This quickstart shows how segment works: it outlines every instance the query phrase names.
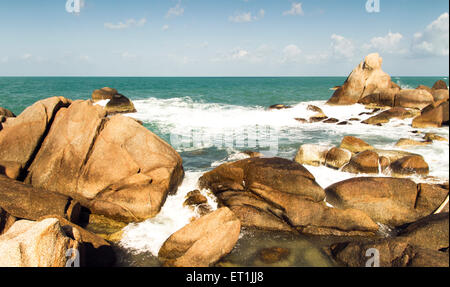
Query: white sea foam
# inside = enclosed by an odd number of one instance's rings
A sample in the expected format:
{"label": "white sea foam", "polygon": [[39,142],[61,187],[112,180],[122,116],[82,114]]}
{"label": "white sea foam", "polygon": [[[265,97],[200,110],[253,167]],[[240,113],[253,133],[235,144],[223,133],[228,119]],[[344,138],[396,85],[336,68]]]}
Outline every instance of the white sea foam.
{"label": "white sea foam", "polygon": [[[175,232],[183,227],[190,222],[192,218],[198,217],[198,213],[190,208],[182,205],[188,192],[197,189],[197,181],[203,172],[187,172],[183,182],[179,188],[177,193],[168,197],[159,214],[155,217],[140,223],[133,223],[124,228],[123,236],[120,242],[121,246],[129,249],[133,252],[151,252],[154,256],[158,255],[159,250],[164,242]],[[218,208],[214,197],[208,192],[203,189],[202,194],[206,196],[210,205],[214,209]]]}

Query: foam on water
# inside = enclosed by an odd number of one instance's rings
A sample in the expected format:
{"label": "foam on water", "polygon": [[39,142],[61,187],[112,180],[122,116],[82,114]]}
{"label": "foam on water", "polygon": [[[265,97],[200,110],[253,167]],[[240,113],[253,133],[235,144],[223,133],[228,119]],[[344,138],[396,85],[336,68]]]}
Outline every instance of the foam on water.
{"label": "foam on water", "polygon": [[[367,125],[359,122],[374,115],[359,115],[368,111],[363,105],[341,106],[327,106],[324,101],[302,102],[289,109],[269,111],[267,108],[258,106],[243,106],[197,102],[187,98],[160,99],[152,98],[134,101],[137,113],[128,115],[158,128],[160,133],[186,135],[193,131],[208,135],[220,135],[224,138],[243,135],[249,140],[258,140],[260,144],[269,139],[263,136],[254,134],[250,131],[267,126],[278,138],[278,156],[292,159],[300,145],[310,143],[332,146],[338,145],[344,136],[350,135],[358,137],[379,149],[402,150],[395,147],[395,143],[401,138],[409,138],[422,141],[425,132],[432,132],[449,139],[449,130],[445,128],[425,129],[413,129],[411,125],[412,119],[402,120],[394,120],[382,126]],[[154,218],[141,223],[131,224],[125,228],[124,236],[120,245],[135,252],[149,251],[156,256],[164,241],[173,233],[189,223],[191,218],[198,216],[195,211],[183,206],[186,194],[197,188],[198,178],[205,172],[223,163],[248,158],[246,154],[241,153],[242,149],[232,147],[222,147],[228,156],[212,160],[209,169],[197,170],[186,167],[186,176],[176,195],[169,196],[160,213]],[[430,176],[435,178],[412,177],[416,182],[441,182],[449,179],[449,143],[436,141],[429,145],[405,149],[423,156],[430,167]],[[324,167],[305,166],[315,177],[319,185],[325,188],[337,182],[357,176],[365,176],[346,173]],[[328,117],[332,117],[342,121],[357,117],[361,121],[351,121],[349,125],[341,125],[321,123],[299,123],[295,118],[307,119],[315,114],[306,108],[311,104],[320,107]],[[179,152],[206,148],[203,146],[179,147],[172,144]],[[207,196],[210,203],[216,208],[214,197],[205,191],[201,191]],[[260,150],[265,156],[275,156],[266,151]],[[417,130],[421,133],[411,133]],[[381,173],[377,176],[387,176]]]}
{"label": "foam on water", "polygon": [[[190,208],[183,205],[186,195],[191,191],[197,189],[197,181],[204,172],[186,172],[185,179],[175,195],[169,195],[159,214],[155,217],[140,223],[134,223],[130,224],[123,229],[124,233],[119,245],[129,249],[133,252],[151,252],[154,256],[158,255],[159,250],[164,242],[175,232],[183,227],[190,222],[192,218],[199,217],[198,213]],[[206,196],[209,204],[214,210],[218,207],[214,197],[208,192],[203,190],[202,194]]]}

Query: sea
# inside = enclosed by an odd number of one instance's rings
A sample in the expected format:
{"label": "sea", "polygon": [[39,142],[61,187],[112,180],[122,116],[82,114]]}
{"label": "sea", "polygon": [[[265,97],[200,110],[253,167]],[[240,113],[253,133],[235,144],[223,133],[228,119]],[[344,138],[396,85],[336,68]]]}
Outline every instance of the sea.
{"label": "sea", "polygon": [[[164,241],[173,233],[189,223],[192,218],[199,216],[197,210],[182,206],[187,193],[198,188],[197,181],[202,174],[224,163],[249,157],[243,152],[248,150],[259,152],[268,157],[278,157],[293,159],[299,147],[304,144],[317,144],[331,147],[338,146],[344,136],[357,136],[377,148],[395,150],[395,144],[401,137],[421,140],[425,132],[432,132],[449,139],[449,128],[415,129],[411,127],[412,119],[392,121],[382,126],[365,125],[357,121],[350,121],[348,125],[317,123],[300,123],[296,118],[307,119],[315,113],[307,109],[308,105],[319,106],[326,115],[343,121],[352,118],[363,120],[371,116],[363,113],[368,111],[363,105],[341,106],[328,106],[324,104],[333,94],[332,88],[343,84],[345,77],[248,77],[239,78],[229,77],[180,78],[110,77],[0,77],[0,106],[9,109],[17,115],[38,100],[55,96],[62,96],[73,100],[90,98],[93,90],[105,87],[113,87],[133,101],[138,112],[126,115],[142,121],[145,127],[172,145],[181,154],[186,175],[176,194],[168,197],[161,211],[156,217],[140,223],[132,223],[124,228],[121,241],[116,246],[119,255],[118,266],[158,266],[157,254]],[[291,246],[295,252],[284,266],[334,266],[312,239],[276,234],[272,236],[243,231],[238,244],[225,261],[224,266],[261,266],[256,255],[258,249],[276,245]],[[409,148],[405,150],[423,155],[430,167],[429,177],[412,177],[417,182],[443,183],[449,180],[449,142],[435,141],[431,145]],[[318,183],[324,188],[332,184],[356,176],[344,172],[323,167],[304,166],[315,176]],[[448,77],[392,77],[393,81],[405,89],[414,88],[421,84],[431,87],[438,79],[449,83]],[[217,203],[213,195],[207,190],[201,190],[213,208],[217,208]],[[275,104],[289,105],[291,109],[269,110],[268,107]]]}

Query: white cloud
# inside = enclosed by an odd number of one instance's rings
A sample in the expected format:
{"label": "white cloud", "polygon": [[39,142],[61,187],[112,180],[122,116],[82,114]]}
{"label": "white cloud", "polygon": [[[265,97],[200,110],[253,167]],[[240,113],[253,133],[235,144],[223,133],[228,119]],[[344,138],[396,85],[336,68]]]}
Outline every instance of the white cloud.
{"label": "white cloud", "polygon": [[340,35],[334,34],[331,37],[331,43],[332,53],[334,57],[339,59],[343,58],[345,59],[349,59],[353,58],[355,50],[355,48],[352,42],[353,41],[351,41]]}
{"label": "white cloud", "polygon": [[173,54],[169,54],[168,57],[169,59],[179,65],[185,65],[196,62],[196,60],[191,58],[187,56],[182,56]]}
{"label": "white cloud", "polygon": [[327,62],[329,59],[329,54],[325,52],[321,53],[308,55],[306,55],[306,59],[307,63],[311,64],[315,64]]}
{"label": "white cloud", "polygon": [[251,12],[237,13],[233,16],[231,16],[229,17],[229,21],[236,23],[245,23],[255,21],[260,19],[264,17],[265,15],[265,10],[261,9],[260,10],[257,14],[258,15],[253,15]]}
{"label": "white cloud", "polygon": [[167,31],[169,29],[169,25],[165,24],[167,25],[163,25],[161,29],[163,30],[161,31]]}
{"label": "white cloud", "polygon": [[27,54],[22,55],[21,59],[24,60],[30,60],[32,57],[33,56],[29,53],[25,53]]}
{"label": "white cloud", "polygon": [[408,51],[400,46],[403,38],[403,35],[399,33],[395,33],[389,32],[386,36],[382,37],[375,37],[371,39],[369,44],[362,45],[365,50],[372,50],[376,52],[380,52],[394,54],[404,54]]}
{"label": "white cloud", "polygon": [[292,44],[285,47],[282,52],[283,52],[283,57],[282,62],[296,62],[300,61],[300,57],[302,53],[301,49],[299,48],[295,45]]}
{"label": "white cloud", "polygon": [[431,55],[440,56],[449,56],[449,13],[447,12],[438,17],[435,21],[428,25],[424,31],[416,33],[414,37],[411,49],[414,54],[426,55],[427,56]]}
{"label": "white cloud", "polygon": [[296,2],[292,3],[291,9],[287,11],[283,12],[283,14],[284,16],[289,15],[294,15],[292,16],[299,15],[304,15],[304,12],[302,7],[302,3],[294,3]]}
{"label": "white cloud", "polygon": [[143,18],[137,21],[134,19],[132,18],[127,20],[124,22],[120,22],[116,24],[110,23],[104,23],[104,27],[106,28],[115,30],[120,29],[125,29],[136,26],[137,27],[143,26],[147,22],[147,18]]}
{"label": "white cloud", "polygon": [[174,16],[172,17],[182,16],[184,13],[184,9],[185,8],[181,7],[180,1],[176,6],[170,8],[168,11],[166,15],[166,19],[167,18]]}

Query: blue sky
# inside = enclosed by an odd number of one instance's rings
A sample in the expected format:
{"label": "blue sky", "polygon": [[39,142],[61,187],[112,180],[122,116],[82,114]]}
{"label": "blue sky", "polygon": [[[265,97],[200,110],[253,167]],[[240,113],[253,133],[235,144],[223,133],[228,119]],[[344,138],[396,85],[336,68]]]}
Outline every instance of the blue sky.
{"label": "blue sky", "polygon": [[366,10],[366,0],[159,0],[81,0],[81,13],[69,13],[66,9],[66,0],[0,0],[0,76],[322,76],[347,75],[369,52],[379,52],[384,60],[383,69],[392,75],[420,75],[447,76],[449,72],[449,29],[448,0],[379,0],[381,11],[370,13]]}

